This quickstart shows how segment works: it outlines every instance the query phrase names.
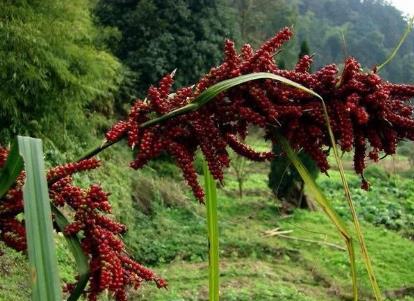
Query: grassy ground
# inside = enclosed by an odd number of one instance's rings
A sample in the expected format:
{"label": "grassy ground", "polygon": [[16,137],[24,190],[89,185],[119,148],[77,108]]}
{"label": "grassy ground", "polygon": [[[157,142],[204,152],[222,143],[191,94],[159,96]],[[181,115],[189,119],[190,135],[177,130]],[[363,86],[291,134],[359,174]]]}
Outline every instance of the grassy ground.
{"label": "grassy ground", "polygon": [[[278,206],[268,194],[266,184],[266,174],[261,171],[251,172],[246,183],[246,195],[242,201],[236,197],[236,183],[228,181],[225,189],[220,191],[219,204],[221,256],[221,300],[351,300],[348,258],[346,252],[324,245],[324,241],[340,246],[344,246],[337,232],[321,212],[296,211],[293,216],[283,217],[278,216]],[[410,267],[414,265],[414,243],[402,237],[397,233],[364,222],[364,231],[381,289],[390,292],[399,288],[412,286],[414,282],[414,273]],[[163,264],[155,269],[169,280],[170,288],[167,292],[146,287],[139,296],[144,300],[207,300],[207,262],[189,262],[178,259],[168,264]],[[362,261],[358,259],[358,270],[362,300],[371,299],[370,289]],[[292,239],[263,236],[265,231],[276,227],[286,230],[293,230],[289,237],[318,241],[322,244],[304,242]],[[193,237],[196,242],[203,233],[197,231],[186,241],[186,245],[192,245]],[[176,235],[180,236],[179,229]]]}
{"label": "grassy ground", "polygon": [[[221,275],[221,300],[293,300],[302,301],[331,300],[351,300],[351,283],[347,253],[341,249],[344,245],[336,230],[322,213],[297,210],[292,216],[281,216],[279,206],[267,187],[268,164],[249,164],[246,169],[247,177],[242,200],[238,195],[238,185],[233,170],[229,170],[224,187],[219,189],[219,204]],[[131,295],[131,300],[182,301],[193,300],[207,300],[207,247],[205,215],[205,208],[194,201],[188,193],[187,187],[180,182],[177,170],[168,163],[156,164],[140,172],[131,171],[126,167],[129,156],[127,151],[117,147],[114,151],[108,151],[103,156],[108,162],[105,169],[78,178],[79,183],[100,182],[112,195],[115,214],[129,226],[129,233],[124,237],[131,252],[140,261],[150,266],[169,281],[169,290],[159,290],[146,283],[140,291]],[[381,289],[393,300],[414,301],[413,295],[409,296],[409,291],[400,289],[414,287],[414,243],[409,239],[411,215],[414,209],[414,187],[410,186],[412,179],[373,173],[374,188],[368,194],[360,191],[357,177],[350,176],[350,181],[361,218],[368,246]],[[4,249],[5,254],[0,259],[0,300],[29,300],[28,280],[29,275],[23,256]],[[318,181],[332,200],[335,206],[351,227],[339,183],[338,175],[333,171],[330,178],[321,175]],[[59,258],[62,279],[72,280],[73,269],[70,257],[63,242],[59,239]],[[362,261],[358,259],[358,271],[361,300],[373,299]],[[264,236],[265,231],[276,228],[291,230],[287,238]],[[329,246],[325,243],[335,244],[339,247]],[[317,241],[311,243],[302,240]]]}

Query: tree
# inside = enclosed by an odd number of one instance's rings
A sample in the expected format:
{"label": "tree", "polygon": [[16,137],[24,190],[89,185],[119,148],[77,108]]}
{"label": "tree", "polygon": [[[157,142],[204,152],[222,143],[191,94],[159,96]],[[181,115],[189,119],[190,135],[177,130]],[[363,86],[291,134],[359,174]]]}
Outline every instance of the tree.
{"label": "tree", "polygon": [[302,41],[300,48],[299,56],[298,57],[299,59],[303,57],[305,55],[309,55],[310,53],[310,51],[308,43],[305,39],[304,41]]}
{"label": "tree", "polygon": [[240,31],[241,41],[244,43],[250,43],[254,46],[258,45],[264,40],[268,38],[281,28],[285,26],[290,26],[294,24],[296,16],[296,10],[285,0],[276,0],[272,1],[264,0],[227,0],[231,6],[236,9],[238,17],[236,20]]}
{"label": "tree", "polygon": [[247,171],[247,166],[249,162],[243,157],[237,154],[234,154],[230,161],[230,166],[233,170],[234,171],[236,180],[238,184],[238,190],[239,198],[242,199],[244,194],[244,183],[248,176]]}
{"label": "tree", "polygon": [[221,56],[224,39],[233,37],[233,26],[229,18],[232,14],[230,9],[218,0],[211,1],[187,0],[131,0],[125,1],[99,0],[96,9],[96,14],[99,20],[103,25],[117,28],[123,36],[115,43],[111,43],[111,49],[120,60],[134,72],[135,93],[143,94],[150,85],[156,83],[161,77],[177,68],[175,79],[178,86],[190,84],[196,81],[210,66],[218,63]]}
{"label": "tree", "polygon": [[41,137],[61,150],[71,146],[69,137],[91,132],[91,127],[84,131],[78,131],[79,127],[85,129],[88,112],[99,107],[101,111],[110,109],[112,97],[111,93],[117,88],[119,65],[116,59],[102,48],[98,40],[99,29],[92,22],[88,0],[61,1],[52,0],[32,1],[2,1],[0,14],[0,143],[4,143],[17,133]]}

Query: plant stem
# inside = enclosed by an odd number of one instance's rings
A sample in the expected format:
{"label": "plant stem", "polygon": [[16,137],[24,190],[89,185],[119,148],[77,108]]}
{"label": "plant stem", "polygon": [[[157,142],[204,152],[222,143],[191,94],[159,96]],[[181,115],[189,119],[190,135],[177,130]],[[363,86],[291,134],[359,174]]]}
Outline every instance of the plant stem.
{"label": "plant stem", "polygon": [[[179,108],[159,117],[150,120],[143,123],[139,125],[139,128],[146,128],[150,126],[155,125],[173,117],[181,115],[190,111],[196,110],[199,107],[191,103],[183,107]],[[110,141],[106,141],[106,139],[102,145],[91,150],[77,160],[78,162],[84,160],[91,158],[100,153],[100,152],[122,140],[123,136],[122,136],[117,139],[118,140]]]}
{"label": "plant stem", "polygon": [[207,217],[208,233],[209,255],[209,301],[219,301],[219,241],[217,210],[217,199],[216,184],[208,168],[207,162],[204,159],[203,166],[205,185],[206,197]]}
{"label": "plant stem", "polygon": [[91,150],[87,152],[87,153],[77,160],[77,162],[91,158],[95,156],[107,148],[118,142],[122,139],[122,137],[117,140],[113,141],[105,141],[102,145]]}
{"label": "plant stem", "polygon": [[334,154],[335,159],[339,169],[341,180],[343,185],[346,198],[349,207],[351,212],[354,225],[356,231],[362,254],[365,265],[368,273],[369,278],[375,297],[377,301],[382,301],[382,295],[375,276],[370,258],[363,234],[356,211],[351,195],[348,183],[346,179],[345,174],[344,168],[337,148],[335,139],[330,123],[328,112],[324,101],[322,100],[322,105],[324,113],[325,120],[327,124],[328,131],[332,146]]}
{"label": "plant stem", "polygon": [[412,30],[414,25],[414,17],[413,17],[409,19],[407,27],[405,31],[401,37],[399,42],[393,50],[390,55],[390,56],[386,59],[387,60],[377,67],[377,72],[378,72],[394,59],[395,56],[406,39]]}
{"label": "plant stem", "polygon": [[310,175],[308,171],[291,147],[289,143],[284,137],[277,133],[276,133],[280,145],[290,161],[296,169],[309,189],[309,192],[313,194],[315,200],[333,223],[344,239],[347,247],[351,269],[351,274],[353,286],[353,300],[358,301],[357,279],[356,270],[355,257],[352,237],[349,232],[344,221],[342,219],[333,208],[331,204],[315,181]]}

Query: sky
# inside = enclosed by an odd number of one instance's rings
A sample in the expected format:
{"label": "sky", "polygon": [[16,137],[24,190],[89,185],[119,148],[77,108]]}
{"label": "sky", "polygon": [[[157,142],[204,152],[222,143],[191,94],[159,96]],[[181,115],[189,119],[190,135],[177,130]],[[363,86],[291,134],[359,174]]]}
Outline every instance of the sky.
{"label": "sky", "polygon": [[408,15],[414,16],[414,1],[412,0],[388,0],[388,2],[389,2],[400,10],[405,14],[410,14]]}

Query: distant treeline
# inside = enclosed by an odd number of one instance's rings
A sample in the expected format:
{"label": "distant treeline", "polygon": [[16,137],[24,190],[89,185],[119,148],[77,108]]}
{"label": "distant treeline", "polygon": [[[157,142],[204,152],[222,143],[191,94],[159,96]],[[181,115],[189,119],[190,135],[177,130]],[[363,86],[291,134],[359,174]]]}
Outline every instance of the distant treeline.
{"label": "distant treeline", "polygon": [[[328,63],[342,63],[346,55],[353,55],[369,68],[384,61],[398,41],[407,24],[400,12],[382,0],[133,0],[47,0],[37,1],[19,0],[2,2],[0,6],[0,143],[7,143],[15,133],[24,133],[44,138],[58,151],[86,146],[76,141],[88,141],[86,136],[100,134],[106,126],[106,120],[118,112],[124,114],[124,107],[136,97],[145,95],[147,87],[157,82],[164,74],[177,68],[176,86],[191,84],[222,58],[223,42],[225,38],[233,38],[238,46],[249,41],[254,47],[284,26],[294,26],[297,35],[284,49],[277,59],[287,67],[291,67],[297,59],[300,46],[305,40],[315,57],[315,68]],[[414,34],[410,36],[393,62],[383,70],[383,76],[393,81],[414,82]]]}
{"label": "distant treeline", "polygon": [[[271,36],[283,26],[294,26],[296,34],[294,39],[280,56],[287,67],[293,66],[296,60],[300,45],[303,41],[307,41],[311,50],[315,55],[316,67],[335,62],[341,64],[348,55],[355,56],[367,69],[384,61],[398,42],[401,35],[407,26],[407,22],[397,9],[381,0],[227,0],[130,0],[126,1],[100,0],[95,11],[102,25],[117,28],[120,33],[119,40],[111,45],[112,52],[136,73],[135,77],[138,81],[137,88],[143,92],[148,85],[154,83],[165,73],[178,68],[177,77],[179,84],[189,84],[195,81],[208,67],[217,63],[222,51],[222,43],[225,37],[234,38],[238,44],[247,43],[257,45]],[[383,71],[383,76],[393,81],[414,82],[414,55],[414,35],[411,35],[392,64]]]}

